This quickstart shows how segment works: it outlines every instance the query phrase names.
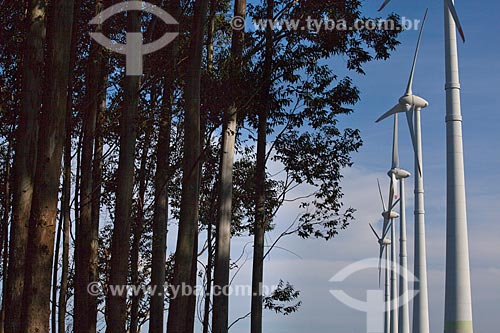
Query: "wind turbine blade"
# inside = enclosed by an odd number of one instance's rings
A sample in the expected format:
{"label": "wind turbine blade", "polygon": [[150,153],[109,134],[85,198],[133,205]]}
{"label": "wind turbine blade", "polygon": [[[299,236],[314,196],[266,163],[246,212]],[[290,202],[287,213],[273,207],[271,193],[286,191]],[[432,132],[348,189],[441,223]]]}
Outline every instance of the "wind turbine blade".
{"label": "wind turbine blade", "polygon": [[389,196],[388,209],[387,214],[389,219],[391,214],[392,209],[395,192],[395,188],[397,180],[396,181],[395,175],[391,172],[390,176],[391,178]]}
{"label": "wind turbine blade", "polygon": [[378,234],[375,230],[371,224],[371,222],[369,225],[371,229],[375,235],[378,241],[379,239],[380,241],[380,238]]}
{"label": "wind turbine blade", "polygon": [[455,22],[455,24],[459,33],[461,37],[463,42],[465,42],[465,35],[460,22],[459,19],[454,3],[454,1],[450,0],[448,0],[446,1],[449,9]]}
{"label": "wind turbine blade", "polygon": [[417,44],[415,52],[411,71],[406,92],[407,96],[412,94],[412,90],[414,75],[417,60],[421,41],[422,34],[425,23],[427,16],[428,10],[427,8],[422,22],[422,24],[420,30]]}
{"label": "wind turbine blade", "polygon": [[414,106],[408,106],[406,114],[409,130],[414,151],[416,162],[418,166],[419,174],[422,175],[422,171],[420,161],[418,154],[418,149],[416,140],[414,127],[413,120],[413,116]]}
{"label": "wind turbine blade", "polygon": [[385,0],[384,2],[378,10],[379,12],[383,10],[391,0]]}
{"label": "wind turbine blade", "polygon": [[378,185],[379,193],[382,203],[383,207],[383,211],[385,212],[386,208],[383,197],[381,188],[380,183],[378,178],[377,181]]}
{"label": "wind turbine blade", "polygon": [[393,153],[392,164],[392,168],[398,168],[399,164],[399,149],[398,144],[399,146],[398,133],[398,116],[397,112],[394,116],[394,120],[393,139]]}
{"label": "wind turbine blade", "polygon": [[376,124],[377,123],[395,114],[405,111],[401,104],[398,104],[396,105],[376,120]]}
{"label": "wind turbine blade", "polygon": [[393,223],[392,219],[391,219],[389,224],[388,224],[386,229],[382,236],[382,239],[385,239],[388,233],[388,232],[391,228]]}
{"label": "wind turbine blade", "polygon": [[382,231],[382,237],[380,239],[383,241],[385,238],[384,234],[385,235],[387,234],[386,230],[388,227],[390,221],[389,220],[384,218],[384,221]]}
{"label": "wind turbine blade", "polygon": [[399,200],[395,200],[397,201],[392,205],[391,210],[393,210],[397,205],[400,201],[400,199],[397,199]]}

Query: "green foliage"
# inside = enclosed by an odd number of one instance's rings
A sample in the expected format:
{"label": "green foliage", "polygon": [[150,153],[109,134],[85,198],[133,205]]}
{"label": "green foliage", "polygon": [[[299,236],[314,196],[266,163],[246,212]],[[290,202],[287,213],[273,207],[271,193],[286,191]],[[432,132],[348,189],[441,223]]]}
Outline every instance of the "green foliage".
{"label": "green foliage", "polygon": [[300,296],[300,291],[295,290],[294,286],[287,282],[286,281],[286,285],[281,279],[276,289],[269,296],[265,296],[263,299],[264,308],[273,311],[278,314],[287,315],[297,312],[302,304],[302,302],[298,300]]}

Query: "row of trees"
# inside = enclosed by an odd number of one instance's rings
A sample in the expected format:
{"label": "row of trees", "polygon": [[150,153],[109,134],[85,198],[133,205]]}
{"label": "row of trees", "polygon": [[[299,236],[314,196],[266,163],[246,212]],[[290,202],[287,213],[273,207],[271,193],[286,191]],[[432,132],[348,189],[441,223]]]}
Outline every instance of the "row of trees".
{"label": "row of trees", "polygon": [[[354,209],[342,206],[341,171],[352,164],[350,155],[362,145],[359,131],[338,126],[338,116],[350,113],[360,94],[349,77],[338,76],[337,72],[363,73],[363,65],[373,60],[387,59],[397,45],[398,31],[323,31],[264,29],[232,30],[229,22],[233,16],[270,20],[341,17],[351,24],[362,17],[360,1],[224,0],[156,0],[150,2],[167,10],[181,24],[168,26],[156,16],[133,11],[113,17],[95,28],[87,23],[116,1],[104,0],[1,1],[0,90],[1,227],[0,232],[2,296],[0,331],[9,333],[88,332],[140,332],[146,322],[150,332],[194,332],[197,318],[204,332],[227,333],[230,326],[228,295],[211,295],[212,286],[229,286],[237,259],[231,255],[231,238],[249,235],[253,237],[252,299],[249,314],[252,333],[262,333],[262,315],[265,308],[287,315],[300,307],[299,292],[283,280],[272,294],[263,296],[264,259],[276,244],[266,247],[265,236],[278,223],[290,226],[277,239],[290,235],[331,239],[353,219]],[[125,44],[125,32],[142,32],[147,42],[156,40],[166,32],[180,32],[179,36],[171,45],[145,58],[144,76],[125,76],[125,59],[90,41],[91,28]],[[203,287],[206,292],[201,300],[190,294],[169,299],[165,284]],[[292,199],[304,210],[296,221],[274,221],[279,208]],[[108,286],[149,285],[157,288],[155,293],[114,294]],[[306,184],[311,195],[290,199],[289,192]],[[175,224],[176,244],[167,244],[167,232]],[[87,286],[100,284],[101,295],[89,294]],[[283,170],[275,175],[267,172],[271,163]]]}

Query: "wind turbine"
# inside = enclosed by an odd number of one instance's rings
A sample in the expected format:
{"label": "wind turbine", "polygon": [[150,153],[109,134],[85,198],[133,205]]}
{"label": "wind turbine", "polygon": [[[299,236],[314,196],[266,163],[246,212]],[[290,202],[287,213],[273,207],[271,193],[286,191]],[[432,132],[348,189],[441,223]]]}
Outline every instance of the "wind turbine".
{"label": "wind turbine", "polygon": [[[391,183],[389,204],[388,208],[386,208],[381,188],[380,183],[377,178],[378,187],[383,210],[382,216],[384,220],[382,231],[382,236],[378,240],[385,239],[385,238],[390,230],[390,222],[394,219],[399,217],[399,214],[393,211],[394,207],[398,204],[399,200],[393,203],[392,201],[394,198],[394,192],[393,185],[396,181],[396,177],[391,177]],[[379,263],[379,284],[380,286],[381,274],[381,262],[384,249],[383,244],[380,244]],[[394,183],[392,182],[394,178]]]}
{"label": "wind turbine", "polygon": [[[394,173],[388,172],[391,178],[389,207],[386,209],[379,181],[378,183],[378,187],[383,209],[382,215],[384,219],[384,223],[381,238],[376,232],[370,223],[371,228],[378,240],[380,246],[379,261],[379,284],[380,286],[381,272],[381,262],[384,250],[386,251],[385,261],[385,304],[386,308],[385,317],[385,323],[386,332],[391,333],[396,333],[398,325],[397,310],[397,288],[396,283],[395,246],[396,242],[395,237],[395,233],[394,220],[399,218],[399,214],[392,209],[398,204],[399,200],[394,203],[392,201],[394,198],[394,188],[396,180]],[[387,247],[391,245],[390,264],[389,266],[389,252]],[[390,230],[391,232],[391,239],[387,239],[386,236]],[[391,282],[389,284],[389,277]]]}
{"label": "wind turbine", "polygon": [[[399,182],[400,188],[400,250],[400,267],[401,271],[399,273],[399,298],[401,301],[398,314],[398,326],[397,333],[410,333],[409,316],[408,284],[407,263],[406,227],[406,214],[405,189],[404,180],[412,175],[407,171],[399,168],[398,135],[398,116],[396,113],[394,116],[393,141],[393,167],[396,178]],[[393,239],[396,237],[393,234]]]}
{"label": "wind turbine", "polygon": [[[391,246],[391,240],[386,237],[382,234],[381,238],[370,223],[370,227],[374,234],[377,239],[377,241],[380,246],[381,250],[379,258],[380,264],[383,254],[384,249],[385,251],[385,260],[384,271],[385,285],[384,302],[385,306],[384,321],[384,333],[390,333],[391,323],[391,300],[390,291],[389,268],[389,252],[387,249],[387,247]],[[379,286],[380,284],[380,271],[381,267],[379,264]]]}
{"label": "wind turbine", "polygon": [[404,333],[409,333],[409,317],[408,294],[407,269],[406,223],[405,190],[404,184],[404,180],[412,175],[407,171],[399,168],[399,152],[398,121],[398,115],[397,112],[394,116],[393,138],[392,167],[390,172],[394,175],[400,186],[400,267],[402,271],[399,274],[399,294],[398,294],[396,284],[396,261],[395,257],[396,239],[396,232],[393,224],[391,239],[393,243],[391,247],[392,259],[392,295],[400,295],[401,305],[398,305],[396,296],[393,296],[394,301],[393,310],[391,317],[392,323],[391,327],[393,332]]}
{"label": "wind turbine", "polygon": [[[447,208],[446,257],[445,312],[445,333],[473,333],[473,325],[470,278],[469,250],[468,239],[466,205],[462,126],[460,88],[456,30],[465,43],[465,36],[453,0],[444,0],[445,41],[446,93],[447,170]],[[383,9],[391,0],[385,0],[379,11]]]}
{"label": "wind turbine", "polygon": [[429,319],[428,300],[427,277],[426,251],[425,228],[424,202],[422,162],[422,146],[421,139],[420,110],[430,105],[423,98],[413,95],[412,91],[414,75],[423,31],[428,11],[426,10],[420,31],[415,52],[411,71],[405,95],[400,99],[398,104],[379,118],[377,122],[400,112],[405,112],[412,141],[415,155],[415,197],[415,251],[414,272],[416,277],[415,286],[415,290],[420,290],[414,300],[413,332],[424,333],[429,333]]}
{"label": "wind turbine", "polygon": [[[399,273],[400,279],[400,293],[397,292],[396,275],[396,235],[395,224],[393,223],[391,229],[391,260],[392,264],[391,277],[391,291],[393,302],[391,318],[391,332],[409,333],[409,315],[407,295],[408,288],[407,281],[407,259],[406,236],[405,200],[404,179],[409,177],[411,173],[399,168],[398,116],[397,112],[394,116],[393,140],[392,151],[392,167],[388,174],[391,178],[391,187],[396,181],[400,181],[400,203],[401,213],[400,220],[401,224],[400,233],[400,260],[402,272]],[[402,296],[402,305],[398,306],[398,299],[396,295]],[[401,323],[398,322],[401,318]]]}

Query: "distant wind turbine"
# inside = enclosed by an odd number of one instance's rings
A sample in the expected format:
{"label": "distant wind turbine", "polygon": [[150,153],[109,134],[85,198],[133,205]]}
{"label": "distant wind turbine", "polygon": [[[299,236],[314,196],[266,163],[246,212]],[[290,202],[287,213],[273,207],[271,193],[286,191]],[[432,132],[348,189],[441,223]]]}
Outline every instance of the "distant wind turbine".
{"label": "distant wind turbine", "polygon": [[[373,232],[382,251],[381,250],[379,258],[380,264],[383,255],[384,249],[385,251],[384,278],[385,283],[384,302],[385,306],[384,319],[384,333],[390,333],[391,321],[391,305],[390,284],[389,269],[390,271],[389,258],[389,252],[387,247],[391,245],[391,240],[384,236],[380,237],[371,224],[370,223],[370,227]],[[379,286],[380,284],[380,273],[379,275]],[[379,264],[379,273],[381,268]]]}
{"label": "distant wind turbine", "polygon": [[[404,180],[412,175],[407,171],[399,168],[399,159],[398,114],[394,114],[393,141],[393,149],[392,153],[393,159],[392,166],[392,170],[400,186],[399,194],[400,206],[400,245],[399,252],[400,260],[399,285],[399,299],[401,302],[397,316],[397,323],[392,322],[398,327],[393,332],[404,333],[410,333],[409,314],[408,285],[408,276],[407,272],[408,266],[407,262],[406,225],[406,206],[405,199],[406,197]],[[395,239],[394,233],[391,239]],[[395,266],[395,259],[393,259],[394,263]]]}
{"label": "distant wind turbine", "polygon": [[[393,202],[394,197],[393,182],[391,177],[391,185],[389,205],[388,208],[386,208],[381,188],[380,183],[377,178],[377,180],[379,193],[382,204],[383,211],[382,216],[384,220],[382,231],[382,237],[379,239],[385,239],[390,229],[390,223],[392,219],[400,217],[397,213],[393,211],[394,207],[398,204],[399,200]],[[380,286],[381,274],[381,263],[383,252],[385,248],[384,248],[383,244],[380,244],[379,261],[379,284]],[[395,176],[394,178],[394,184],[396,181]],[[373,231],[373,226],[372,229]]]}
{"label": "distant wind turbine", "polygon": [[[400,266],[402,271],[399,274],[400,293],[397,289],[396,277],[397,273],[396,268],[396,236],[395,223],[392,224],[391,233],[391,260],[392,264],[391,275],[391,297],[393,304],[391,308],[391,332],[398,333],[409,333],[409,322],[407,273],[406,223],[405,212],[405,200],[404,179],[409,177],[411,173],[399,168],[399,153],[398,122],[398,115],[397,112],[394,116],[393,141],[392,148],[392,165],[388,175],[393,179],[400,182],[400,199],[399,199],[401,211],[400,220]],[[402,304],[398,306],[398,296],[401,297]]]}

